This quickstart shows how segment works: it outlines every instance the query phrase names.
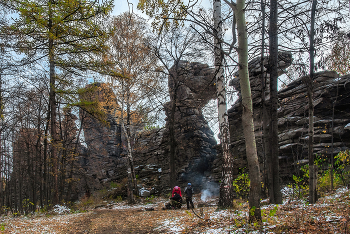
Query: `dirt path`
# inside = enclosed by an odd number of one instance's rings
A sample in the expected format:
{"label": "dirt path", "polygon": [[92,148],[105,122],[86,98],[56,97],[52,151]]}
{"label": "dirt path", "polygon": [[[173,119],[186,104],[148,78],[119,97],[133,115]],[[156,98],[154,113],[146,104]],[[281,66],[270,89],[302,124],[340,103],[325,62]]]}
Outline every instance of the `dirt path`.
{"label": "dirt path", "polygon": [[[184,226],[176,224],[170,224],[173,220],[183,219],[184,217],[191,218],[184,208],[177,210],[162,210],[164,203],[164,199],[147,204],[139,204],[132,206],[122,203],[117,203],[111,206],[106,206],[91,210],[85,213],[76,213],[56,215],[48,214],[41,214],[16,217],[6,216],[0,216],[0,234],[13,234],[17,233],[24,234],[40,234],[47,233],[62,234],[103,233],[107,234],[120,233],[135,233],[139,234],[154,233],[169,233],[169,229],[171,233],[178,233]],[[151,211],[146,211],[146,207],[155,209]]]}
{"label": "dirt path", "polygon": [[163,219],[172,215],[176,215],[180,212],[184,212],[183,210],[169,211],[165,211],[161,210],[157,211],[131,210],[117,210],[102,209],[98,210],[95,210],[86,214],[82,215],[70,220],[68,224],[62,231],[62,233],[74,234],[91,233],[107,234],[120,233],[136,233],[140,234],[153,233],[161,233],[153,230],[161,223]]}

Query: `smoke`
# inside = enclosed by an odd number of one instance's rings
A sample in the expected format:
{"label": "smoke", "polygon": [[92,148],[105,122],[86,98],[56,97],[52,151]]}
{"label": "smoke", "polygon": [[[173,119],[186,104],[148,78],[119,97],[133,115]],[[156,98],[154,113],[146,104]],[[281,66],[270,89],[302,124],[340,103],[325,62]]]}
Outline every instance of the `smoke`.
{"label": "smoke", "polygon": [[206,183],[205,183],[201,192],[201,199],[204,203],[205,202],[209,199],[214,196],[218,196],[219,194],[219,185],[217,183],[213,182],[208,182]]}
{"label": "smoke", "polygon": [[201,196],[201,200],[205,202],[209,197],[212,197],[212,193],[208,190],[202,190]]}

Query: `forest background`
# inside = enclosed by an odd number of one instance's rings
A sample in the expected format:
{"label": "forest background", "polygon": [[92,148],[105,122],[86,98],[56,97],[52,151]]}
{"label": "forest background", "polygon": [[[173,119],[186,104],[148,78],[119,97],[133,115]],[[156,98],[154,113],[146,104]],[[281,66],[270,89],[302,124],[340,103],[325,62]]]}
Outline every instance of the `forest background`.
{"label": "forest background", "polygon": [[[128,12],[113,17],[119,4],[112,1],[64,1],[44,0],[40,1],[18,0],[1,1],[0,37],[1,53],[0,76],[1,127],[0,180],[1,207],[21,212],[70,200],[74,180],[72,176],[75,170],[74,163],[79,155],[79,145],[84,143],[80,111],[83,110],[103,122],[108,121],[103,106],[110,101],[97,102],[93,97],[95,91],[92,82],[102,82],[111,86],[117,104],[109,112],[120,124],[126,141],[129,183],[128,196],[131,202],[136,183],[132,157],[132,139],[138,131],[160,127],[164,122],[163,105],[172,98],[166,86],[171,66],[182,60],[205,62],[217,69],[216,84],[223,76],[222,86],[225,93],[218,92],[219,105],[225,102],[225,111],[216,111],[216,103],[212,102],[205,108],[216,115],[207,115],[209,121],[224,118],[227,106],[237,98],[235,91],[228,88],[227,82],[234,77],[240,64],[248,67],[248,59],[272,54],[273,28],[267,29],[268,19],[272,22],[273,5],[278,12],[278,40],[274,42],[280,50],[292,52],[294,59],[292,65],[280,79],[279,88],[298,78],[320,70],[331,69],[343,75],[349,73],[349,1],[319,1],[315,13],[316,21],[312,22],[312,1],[267,1],[231,2],[225,0],[218,20],[217,1],[205,5],[191,1],[142,1],[127,2]],[[244,22],[249,38],[243,38],[247,43],[247,55],[244,63],[238,57],[242,55],[240,41],[239,22]],[[227,167],[224,171],[224,181],[230,187],[221,194],[231,194],[233,178],[229,176],[231,156],[227,155]],[[152,18],[148,23],[136,14],[136,5]],[[223,133],[224,128],[220,121],[220,137],[222,146],[228,136]],[[220,201],[223,206],[231,206],[225,199],[232,200],[231,195]],[[239,21],[238,12],[245,12],[244,21]],[[182,43],[171,44],[176,39]],[[260,204],[250,205],[258,209]],[[256,148],[251,143],[247,148]],[[243,6],[239,11],[237,6]],[[311,59],[314,54],[315,62]]]}

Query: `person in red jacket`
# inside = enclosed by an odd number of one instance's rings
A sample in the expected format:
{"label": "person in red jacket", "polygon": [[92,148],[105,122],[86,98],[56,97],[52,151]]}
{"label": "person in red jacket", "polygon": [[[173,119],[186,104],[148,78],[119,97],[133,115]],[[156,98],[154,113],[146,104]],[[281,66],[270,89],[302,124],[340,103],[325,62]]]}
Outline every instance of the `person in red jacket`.
{"label": "person in red jacket", "polygon": [[179,193],[180,197],[182,197],[181,190],[181,188],[177,186],[175,186],[172,191],[172,196],[173,198],[176,192],[178,195]]}
{"label": "person in red jacket", "polygon": [[176,185],[173,189],[172,193],[172,197],[170,199],[170,203],[172,207],[177,208],[181,208],[182,203],[182,199],[181,188],[177,186]]}

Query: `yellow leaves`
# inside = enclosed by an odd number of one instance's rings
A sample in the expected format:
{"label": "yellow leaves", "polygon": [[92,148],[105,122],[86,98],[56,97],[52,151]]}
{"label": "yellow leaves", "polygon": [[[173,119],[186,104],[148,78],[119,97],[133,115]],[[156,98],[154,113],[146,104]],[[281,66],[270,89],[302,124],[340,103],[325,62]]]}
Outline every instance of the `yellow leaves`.
{"label": "yellow leaves", "polygon": [[[169,29],[172,25],[176,27],[184,25],[181,20],[187,16],[186,6],[182,0],[166,0],[168,1],[160,0],[139,0],[138,6],[136,6],[150,17],[155,19],[152,23],[153,29],[155,32],[159,32],[165,29],[165,30]],[[168,18],[174,18],[174,20],[169,21]]]}
{"label": "yellow leaves", "polygon": [[188,210],[184,211],[192,218],[193,217],[192,212],[191,214]]}
{"label": "yellow leaves", "polygon": [[327,60],[329,68],[336,71],[340,74],[344,75],[349,73],[350,69],[350,46],[348,42],[347,43],[347,39],[342,38],[336,42],[333,46],[331,53]]}

